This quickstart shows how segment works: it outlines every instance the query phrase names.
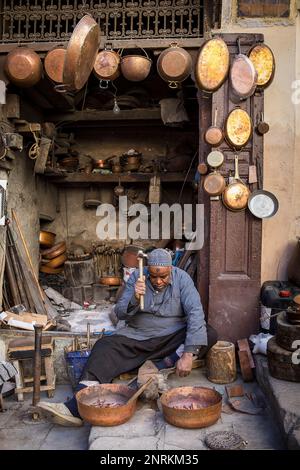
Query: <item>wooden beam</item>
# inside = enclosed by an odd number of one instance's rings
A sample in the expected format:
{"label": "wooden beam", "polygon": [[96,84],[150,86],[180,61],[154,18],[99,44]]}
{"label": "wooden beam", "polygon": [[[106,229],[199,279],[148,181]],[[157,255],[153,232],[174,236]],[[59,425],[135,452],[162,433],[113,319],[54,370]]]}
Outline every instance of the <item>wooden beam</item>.
{"label": "wooden beam", "polygon": [[[84,173],[69,173],[63,178],[58,178],[57,175],[52,176],[46,173],[42,177],[46,177],[54,184],[65,186],[70,186],[91,185],[99,183],[118,183],[119,181],[126,183],[140,183],[149,182],[150,178],[154,176],[154,173],[134,173],[128,174],[124,173],[118,174],[109,174],[105,175],[101,174],[92,174],[88,175]],[[187,176],[183,173],[173,172],[160,173],[161,183],[167,182],[170,183],[183,182]],[[193,181],[194,174],[191,171],[187,178],[187,182]]]}
{"label": "wooden beam", "polygon": [[110,111],[89,110],[87,111],[76,111],[72,113],[48,113],[47,120],[51,122],[64,121],[76,122],[81,121],[105,121],[109,120],[111,121],[134,120],[161,120],[161,113],[160,108],[147,108],[128,110],[121,110],[121,112],[115,115],[112,110]]}

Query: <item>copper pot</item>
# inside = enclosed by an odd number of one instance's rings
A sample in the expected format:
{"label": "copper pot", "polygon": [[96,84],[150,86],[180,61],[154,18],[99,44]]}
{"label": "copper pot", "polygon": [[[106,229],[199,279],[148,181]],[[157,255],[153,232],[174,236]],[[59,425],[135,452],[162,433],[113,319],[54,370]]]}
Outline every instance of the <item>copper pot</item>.
{"label": "copper pot", "polygon": [[63,272],[64,268],[62,267],[56,268],[52,268],[46,265],[41,265],[39,269],[39,271],[47,274],[59,274]]}
{"label": "copper pot", "polygon": [[224,191],[222,195],[223,202],[225,206],[229,209],[233,211],[239,211],[244,210],[247,206],[248,200],[250,195],[250,191],[248,187],[242,181],[239,176],[238,167],[238,156],[235,156],[235,172],[234,181],[227,186]]}
{"label": "copper pot", "polygon": [[106,49],[99,52],[96,57],[93,70],[96,77],[101,80],[107,81],[111,81],[116,79],[120,74],[120,57],[118,53],[112,50]]}
{"label": "copper pot", "polygon": [[127,80],[137,82],[146,79],[150,72],[152,61],[148,56],[146,51],[142,50],[146,53],[146,57],[138,55],[129,55],[122,57],[120,65],[121,69],[123,75]]}
{"label": "copper pot", "polygon": [[8,53],[4,66],[5,72],[11,82],[18,86],[23,88],[30,87],[34,86],[42,77],[43,68],[41,60],[38,54],[33,50],[27,47],[17,47],[17,48]]}
{"label": "copper pot", "polygon": [[98,159],[100,160],[94,160],[93,164],[94,168],[101,169],[111,169],[111,162],[108,161],[103,159]]}
{"label": "copper pot", "polygon": [[66,53],[66,49],[63,47],[56,47],[48,52],[46,56],[44,61],[44,65],[45,71],[48,77],[53,81],[57,83],[63,83],[63,72],[64,64]]}
{"label": "copper pot", "polygon": [[122,284],[122,280],[120,277],[114,276],[104,276],[99,279],[99,283],[102,285],[114,286],[118,286]]}
{"label": "copper pot", "polygon": [[65,241],[61,241],[63,242],[58,243],[52,247],[48,249],[44,250],[41,251],[41,255],[46,259],[49,260],[54,258],[62,254],[66,251],[66,245]]}
{"label": "copper pot", "polygon": [[47,247],[52,247],[54,244],[55,239],[56,235],[55,233],[49,231],[45,231],[41,230],[39,236],[39,241],[40,245]]}
{"label": "copper pot", "polygon": [[100,384],[85,388],[76,393],[76,397],[80,416],[86,421],[93,425],[100,426],[113,426],[122,424],[129,420],[133,415],[136,409],[137,400],[127,403],[128,400],[134,395],[135,391],[131,388],[125,385],[117,384]]}
{"label": "copper pot", "polygon": [[168,82],[170,88],[178,88],[178,84],[184,81],[191,74],[192,68],[192,59],[189,53],[183,48],[179,47],[177,43],[172,43],[169,48],[161,52],[157,61],[157,69],[158,73],[162,79]]}
{"label": "copper pot", "polygon": [[161,402],[164,416],[167,422],[172,425],[184,428],[201,428],[210,426],[217,422],[221,415],[222,403],[222,395],[218,392],[216,390],[204,387],[180,387],[172,389],[164,393],[161,397]]}
{"label": "copper pot", "polygon": [[64,253],[60,254],[62,255],[57,256],[50,261],[44,266],[51,268],[58,268],[62,266],[67,259],[67,255]]}

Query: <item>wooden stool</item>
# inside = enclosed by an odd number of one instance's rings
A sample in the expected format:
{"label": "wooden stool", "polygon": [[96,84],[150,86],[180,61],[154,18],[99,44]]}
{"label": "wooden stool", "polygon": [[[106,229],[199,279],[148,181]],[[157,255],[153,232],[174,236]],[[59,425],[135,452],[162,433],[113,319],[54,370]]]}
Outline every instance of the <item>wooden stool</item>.
{"label": "wooden stool", "polygon": [[[25,376],[24,363],[26,360],[31,359],[33,365],[34,355],[34,338],[20,338],[9,342],[8,349],[8,356],[19,373],[15,376],[16,386],[15,392],[19,401],[24,401],[23,393],[33,392],[33,373],[29,376]],[[41,348],[42,364],[44,363],[45,374],[40,377],[41,382],[46,381],[46,385],[41,384],[40,391],[46,391],[49,398],[53,397],[55,389],[55,385],[56,377],[54,371],[53,361],[54,341],[53,337],[42,337],[42,346]]]}

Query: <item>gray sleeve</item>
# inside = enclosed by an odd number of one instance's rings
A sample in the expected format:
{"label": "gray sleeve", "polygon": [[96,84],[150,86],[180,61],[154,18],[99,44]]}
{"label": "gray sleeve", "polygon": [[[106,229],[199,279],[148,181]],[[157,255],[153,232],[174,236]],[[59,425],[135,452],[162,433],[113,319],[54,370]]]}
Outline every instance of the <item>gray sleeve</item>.
{"label": "gray sleeve", "polygon": [[134,292],[134,288],[136,281],[138,277],[138,272],[134,271],[129,278],[126,284],[122,294],[115,307],[115,313],[119,320],[125,320],[129,317],[134,315],[139,309],[139,301],[135,297]]}
{"label": "gray sleeve", "polygon": [[187,319],[187,328],[184,352],[190,352],[197,353],[200,346],[207,345],[207,336],[206,323],[199,293],[195,287],[192,279],[187,273],[183,272],[181,275],[180,283],[181,301],[182,306]]}

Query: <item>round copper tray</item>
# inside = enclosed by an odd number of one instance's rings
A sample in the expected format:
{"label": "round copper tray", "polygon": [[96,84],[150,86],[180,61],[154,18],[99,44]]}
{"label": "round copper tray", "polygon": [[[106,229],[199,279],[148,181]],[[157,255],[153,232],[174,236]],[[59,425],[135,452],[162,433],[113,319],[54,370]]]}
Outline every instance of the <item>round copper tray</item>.
{"label": "round copper tray", "polygon": [[113,426],[122,424],[129,420],[136,410],[137,399],[128,405],[127,402],[135,392],[133,389],[125,385],[115,384],[100,384],[81,389],[76,395],[79,413],[82,419],[93,425],[100,426]]}
{"label": "round copper tray", "polygon": [[165,419],[168,423],[178,427],[187,428],[201,428],[210,426],[217,422],[221,415],[222,401],[222,395],[218,392],[216,390],[204,387],[178,387],[165,392],[161,397],[161,402]]}

